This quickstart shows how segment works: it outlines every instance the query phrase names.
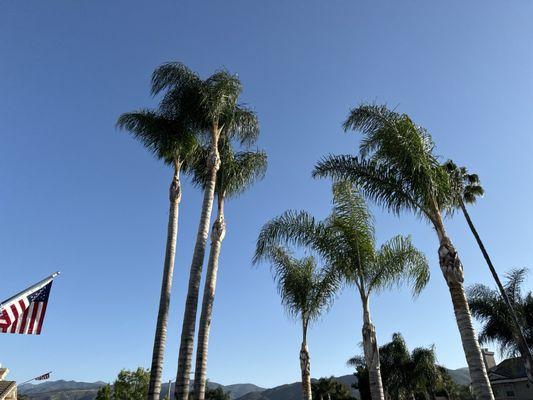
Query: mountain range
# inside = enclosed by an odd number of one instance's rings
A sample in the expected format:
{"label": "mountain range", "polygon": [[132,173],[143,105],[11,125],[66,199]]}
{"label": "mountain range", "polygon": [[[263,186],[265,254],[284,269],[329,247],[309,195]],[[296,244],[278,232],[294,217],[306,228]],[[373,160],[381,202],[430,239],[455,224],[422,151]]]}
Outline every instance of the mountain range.
{"label": "mountain range", "polygon": [[[92,383],[60,380],[56,381],[50,381],[38,384],[26,383],[19,386],[18,391],[20,395],[27,395],[30,400],[94,400],[98,389],[107,384],[101,381]],[[213,388],[221,387],[225,391],[229,392],[232,400],[297,400],[301,399],[301,386],[299,382],[287,384],[268,389],[263,388],[250,383],[226,385],[222,385],[214,382],[208,382],[208,387]],[[465,385],[470,385],[470,380],[469,373],[467,368],[459,368],[461,369],[447,370],[456,384]],[[333,378],[343,384],[348,388],[354,397],[359,398],[359,392],[351,387],[356,381],[355,375],[346,375]],[[162,384],[162,397],[168,393],[168,383]],[[173,391],[173,384],[170,390]]]}

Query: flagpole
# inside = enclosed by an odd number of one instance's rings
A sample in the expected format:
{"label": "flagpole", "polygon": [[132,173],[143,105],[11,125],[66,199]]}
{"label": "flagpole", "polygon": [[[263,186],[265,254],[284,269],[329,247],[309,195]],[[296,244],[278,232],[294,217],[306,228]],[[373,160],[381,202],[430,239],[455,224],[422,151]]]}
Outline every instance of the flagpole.
{"label": "flagpole", "polygon": [[13,300],[20,296],[29,291],[32,291],[40,288],[59,275],[60,273],[61,272],[57,271],[52,274],[46,278],[39,282],[29,287],[15,295],[4,301],[0,303],[0,308],[1,310],[3,304],[8,303]]}
{"label": "flagpole", "polygon": [[[38,377],[34,377],[36,378],[33,378],[24,382],[20,383],[19,386],[27,383],[31,382],[37,378],[38,378]],[[39,376],[39,377],[45,375],[48,374],[50,374],[54,371],[50,371],[46,373]]]}

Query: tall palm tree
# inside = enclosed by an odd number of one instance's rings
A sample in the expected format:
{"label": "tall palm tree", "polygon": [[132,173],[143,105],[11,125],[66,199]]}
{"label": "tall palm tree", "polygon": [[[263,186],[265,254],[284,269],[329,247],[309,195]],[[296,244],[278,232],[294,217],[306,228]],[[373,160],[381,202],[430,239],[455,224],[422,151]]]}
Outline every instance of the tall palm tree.
{"label": "tall palm tree", "polygon": [[[171,62],[162,65],[155,71],[152,80],[152,92],[156,94],[165,91],[161,104],[162,110],[173,113],[177,106],[185,108],[193,121],[197,130],[206,134],[210,152],[205,168],[209,171],[209,178],[205,187],[196,242],[191,263],[189,281],[182,327],[175,392],[175,400],[188,400],[190,379],[198,303],[198,296],[214,198],[217,174],[220,164],[218,145],[220,139],[237,139],[243,144],[251,144],[258,138],[259,127],[256,115],[252,110],[238,103],[242,88],[240,80],[225,70],[220,70],[204,80],[196,79],[195,90],[188,91],[184,86],[183,71],[185,67],[181,63]],[[185,91],[187,103],[180,101]]]}
{"label": "tall palm tree", "polygon": [[[209,337],[216,286],[220,252],[226,229],[226,223],[224,213],[224,208],[226,200],[236,197],[244,192],[255,182],[263,178],[267,167],[267,158],[266,153],[259,151],[247,151],[234,153],[228,141],[221,141],[220,146],[221,162],[216,181],[217,209],[217,216],[213,224],[211,234],[211,246],[208,261],[206,279],[203,295],[202,306],[199,325],[194,384],[194,399],[199,400],[204,400],[205,394],[208,347]],[[206,186],[208,176],[204,167],[205,163],[203,159],[208,156],[208,152],[204,150],[203,155],[196,164],[194,179],[197,184],[202,187]]]}
{"label": "tall palm tree", "polygon": [[460,208],[475,239],[481,251],[498,288],[501,297],[506,305],[514,327],[513,331],[516,343],[519,349],[525,368],[528,379],[533,384],[533,358],[526,340],[523,333],[523,327],[520,323],[513,306],[501,281],[485,247],[477,231],[467,210],[466,204],[474,204],[478,197],[482,196],[484,192],[477,174],[469,174],[465,167],[458,167],[453,161],[449,160],[444,165],[444,166],[449,175],[454,193],[456,206]]}
{"label": "tall palm tree", "polygon": [[372,293],[406,282],[411,282],[414,294],[419,293],[429,280],[429,269],[425,256],[414,247],[409,237],[396,236],[376,250],[372,216],[367,209],[364,201],[352,184],[341,182],[335,184],[333,190],[333,210],[329,217],[322,221],[316,221],[312,216],[305,212],[288,211],[266,224],[261,231],[256,248],[256,258],[260,257],[269,246],[293,244],[309,249],[318,253],[331,269],[335,270],[342,280],[356,287],[362,303],[363,313],[363,325],[362,330],[365,358],[368,369],[373,400],[382,400],[384,397],[380,371],[379,355],[375,329],[371,319],[370,306],[370,297]]}
{"label": "tall palm tree", "polygon": [[169,190],[170,206],[167,233],[167,240],[158,315],[153,349],[148,396],[148,400],[158,400],[161,389],[161,380],[167,332],[167,326],[177,238],[179,208],[182,194],[180,174],[189,170],[198,148],[194,132],[189,127],[185,116],[179,113],[168,114],[147,110],[138,111],[122,114],[117,121],[117,126],[128,131],[159,159],[172,166],[174,171]]}
{"label": "tall palm tree", "polygon": [[283,304],[288,313],[301,320],[302,328],[302,341],[300,351],[300,362],[302,382],[302,400],[312,400],[312,391],[310,369],[310,356],[307,341],[308,326],[311,321],[316,320],[331,303],[338,288],[338,280],[334,271],[325,268],[319,269],[314,257],[310,256],[299,259],[293,257],[286,248],[274,244],[262,246],[262,250],[254,259],[254,263],[265,260],[270,262]]}
{"label": "tall palm tree", "polygon": [[344,123],[344,130],[359,130],[364,135],[359,147],[360,156],[345,155],[328,156],[317,164],[313,173],[315,177],[332,177],[336,179],[346,179],[357,183],[363,193],[395,214],[406,210],[430,221],[436,232],[439,242],[438,254],[440,267],[449,289],[457,323],[470,373],[475,394],[479,400],[493,400],[494,398],[473,324],[465,293],[463,267],[456,250],[447,234],[443,220],[443,212],[453,207],[453,192],[448,175],[433,152],[434,144],[430,135],[425,129],[417,125],[406,115],[389,110],[386,106],[372,105],[363,105],[352,110]]}
{"label": "tall palm tree", "polygon": [[[472,313],[483,325],[479,337],[481,343],[497,342],[500,346],[500,353],[505,356],[513,356],[521,351],[516,338],[514,324],[506,303],[502,298],[499,292],[481,284],[477,284],[467,288],[468,299]],[[524,327],[525,338],[528,348],[533,348],[533,295],[530,291],[524,295],[521,289],[527,273],[526,268],[512,270],[506,274],[506,281],[504,285],[504,289]]]}

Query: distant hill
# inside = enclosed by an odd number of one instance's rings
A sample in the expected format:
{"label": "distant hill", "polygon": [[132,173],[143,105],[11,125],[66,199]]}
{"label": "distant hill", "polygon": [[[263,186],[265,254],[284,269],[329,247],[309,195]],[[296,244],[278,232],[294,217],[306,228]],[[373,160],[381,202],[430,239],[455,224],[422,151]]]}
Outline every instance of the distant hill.
{"label": "distant hill", "polygon": [[[264,390],[260,392],[251,392],[237,399],[238,400],[301,400],[301,385],[299,381],[291,384],[287,384]],[[470,385],[470,378],[468,369],[466,367],[448,371],[452,379],[456,384],[465,385]],[[356,377],[352,374],[338,377],[334,377],[334,379],[348,388],[353,396],[358,399],[360,398],[358,390],[355,389],[351,386],[356,383]]]}
{"label": "distant hill", "polygon": [[[18,393],[22,395],[27,395],[30,400],[94,400],[97,392],[99,388],[106,385],[105,381],[92,383],[59,380],[57,381],[50,381],[38,384],[23,384],[18,387]],[[253,384],[234,384],[225,386],[214,382],[208,382],[208,387],[213,388],[222,387],[224,391],[229,392],[232,400],[243,396],[251,392],[259,393],[265,389]],[[168,383],[162,385],[161,399],[168,393]],[[171,392],[175,386],[172,383]]]}
{"label": "distant hill", "polygon": [[32,400],[94,400],[94,399],[99,388],[106,384],[103,382],[99,382],[91,383],[71,381],[60,380],[58,381],[50,381],[37,384],[31,384],[31,383],[20,385],[18,388],[18,393],[22,395],[26,395]]}
{"label": "distant hill", "polygon": [[[97,382],[91,383],[59,380],[46,382],[39,384],[24,384],[18,387],[19,394],[28,395],[31,400],[94,400],[98,389],[106,384],[103,382]],[[262,388],[256,385],[247,383],[243,384],[222,385],[215,382],[208,382],[208,387],[213,388],[222,387],[223,390],[229,392],[232,400],[301,400],[301,384],[298,382],[283,385],[268,389]],[[447,370],[455,383],[462,385],[470,385],[470,379],[468,368],[461,368],[453,370]],[[356,381],[356,377],[351,374],[333,378],[348,388],[354,397],[359,398],[359,392],[351,387]],[[163,398],[168,392],[168,382],[162,385],[161,397]],[[173,384],[170,391],[173,391]]]}
{"label": "distant hill", "polygon": [[[207,381],[207,387],[211,389],[215,389],[221,387],[225,392],[229,392],[232,400],[239,398],[251,392],[255,392],[259,393],[265,389],[253,384],[246,383],[242,384],[221,385],[215,382]],[[168,392],[168,383],[162,383],[161,397],[164,397]],[[171,394],[174,389],[174,382],[171,386]]]}
{"label": "distant hill", "polygon": [[[302,396],[301,386],[301,382],[296,382],[279,386],[259,392],[251,392],[237,399],[238,400],[300,400]],[[348,388],[354,397],[359,398],[359,394],[357,390],[353,389],[352,386],[356,381],[356,377],[352,374],[338,377],[334,377],[334,379]]]}
{"label": "distant hill", "polygon": [[468,386],[471,382],[471,381],[469,372],[468,367],[459,368],[459,369],[451,370],[449,369],[447,370],[450,375],[452,379],[456,384]]}

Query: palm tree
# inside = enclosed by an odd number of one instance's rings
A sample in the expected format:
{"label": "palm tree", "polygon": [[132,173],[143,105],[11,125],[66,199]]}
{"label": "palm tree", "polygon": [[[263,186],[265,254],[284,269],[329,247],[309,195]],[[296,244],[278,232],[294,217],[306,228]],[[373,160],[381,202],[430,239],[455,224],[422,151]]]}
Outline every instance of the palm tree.
{"label": "palm tree", "polygon": [[[433,347],[426,348],[422,347],[418,347],[410,352],[401,333],[394,333],[392,337],[392,341],[381,346],[379,350],[383,381],[384,386],[388,396],[387,397],[393,400],[406,399],[415,399],[416,394],[433,397],[435,389],[436,383],[440,378],[441,370],[436,361],[435,351]],[[348,360],[347,364],[360,369],[364,366],[364,357],[356,356]]]}
{"label": "palm tree", "polygon": [[260,257],[270,246],[295,244],[316,252],[346,282],[356,287],[362,303],[363,311],[363,345],[373,399],[378,400],[384,397],[380,372],[379,355],[375,330],[370,313],[370,294],[406,282],[412,283],[413,294],[418,294],[426,284],[429,278],[429,271],[426,259],[413,245],[409,237],[396,236],[377,249],[375,247],[373,220],[362,198],[351,184],[344,182],[334,184],[333,193],[333,210],[330,216],[322,221],[316,221],[312,216],[305,212],[288,211],[266,224],[261,231],[257,244],[256,258]]}
{"label": "palm tree", "polygon": [[[513,356],[521,351],[516,339],[514,324],[506,303],[502,298],[499,292],[481,284],[476,284],[468,288],[468,299],[472,313],[483,325],[479,337],[481,343],[498,342],[502,356]],[[525,328],[525,338],[528,348],[533,348],[533,294],[529,292],[523,296],[521,288],[527,273],[526,268],[512,270],[506,274],[506,281],[504,285],[505,292],[512,303],[517,315]]]}
{"label": "palm tree", "polygon": [[449,177],[433,152],[434,146],[431,136],[425,129],[417,125],[406,115],[389,110],[386,106],[370,105],[364,105],[351,110],[344,124],[344,130],[358,130],[362,132],[363,138],[359,146],[360,156],[344,155],[326,157],[316,165],[312,176],[351,180],[359,186],[363,193],[395,214],[406,210],[430,221],[436,231],[439,242],[438,254],[440,267],[449,289],[457,323],[470,373],[475,394],[479,400],[493,400],[494,398],[484,363],[480,347],[474,330],[463,284],[464,278],[463,268],[457,252],[446,232],[442,217],[444,212],[453,207],[454,196]]}
{"label": "palm tree", "polygon": [[533,358],[526,340],[523,333],[523,328],[520,323],[513,306],[489,256],[487,251],[472,221],[465,204],[474,204],[478,196],[482,196],[484,192],[477,174],[469,174],[465,167],[458,167],[453,161],[449,160],[444,165],[444,166],[449,175],[455,196],[455,204],[461,209],[469,227],[482,253],[492,275],[495,281],[501,296],[506,305],[512,321],[514,337],[523,361],[528,379],[533,384]]}
{"label": "palm tree", "polygon": [[[198,296],[214,198],[217,173],[220,166],[220,159],[218,145],[220,139],[236,138],[243,144],[251,144],[257,139],[259,128],[257,118],[254,112],[248,108],[237,103],[243,87],[237,76],[225,70],[218,71],[205,80],[195,79],[195,88],[199,89],[190,91],[184,85],[183,72],[186,68],[180,63],[172,62],[161,65],[154,73],[152,81],[152,90],[154,94],[166,91],[161,102],[161,109],[172,113],[176,107],[185,107],[194,122],[197,130],[206,134],[210,152],[205,169],[209,172],[209,178],[205,187],[197,236],[190,269],[189,281],[182,327],[175,392],[175,399],[180,400],[188,400],[190,379],[198,303]],[[188,101],[184,104],[180,100],[185,92]]]}
{"label": "palm tree", "polygon": [[302,340],[300,352],[300,362],[302,382],[302,400],[312,400],[312,391],[310,369],[310,357],[307,342],[307,334],[309,323],[318,318],[331,303],[338,288],[338,280],[334,272],[325,268],[319,269],[315,259],[311,256],[300,259],[295,259],[285,247],[274,245],[262,246],[262,251],[255,256],[254,263],[266,260],[270,262],[283,304],[289,314],[300,319],[302,326]]}
{"label": "palm tree", "polygon": [[172,166],[174,171],[169,190],[170,206],[167,233],[167,240],[158,315],[153,349],[148,396],[149,400],[158,400],[161,389],[161,380],[167,332],[167,326],[177,238],[179,208],[182,194],[180,174],[189,170],[197,149],[196,138],[185,117],[177,107],[174,113],[163,113],[155,111],[143,110],[122,114],[117,121],[117,126],[128,131],[159,159]]}
{"label": "palm tree", "polygon": [[[207,358],[209,337],[216,286],[219,258],[222,242],[225,236],[226,228],[224,213],[225,201],[241,194],[245,191],[255,182],[263,178],[267,167],[267,154],[259,151],[233,152],[228,142],[222,141],[220,147],[221,162],[216,183],[217,207],[218,215],[212,226],[211,237],[211,245],[207,269],[206,280],[204,288],[201,313],[200,317],[194,383],[194,399],[199,400],[204,400],[205,394]],[[203,188],[207,183],[208,173],[204,167],[205,163],[204,158],[208,156],[208,151],[204,151],[195,167],[195,182]]]}

